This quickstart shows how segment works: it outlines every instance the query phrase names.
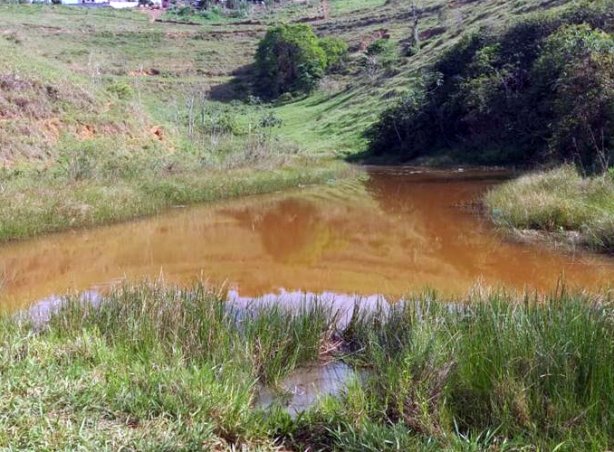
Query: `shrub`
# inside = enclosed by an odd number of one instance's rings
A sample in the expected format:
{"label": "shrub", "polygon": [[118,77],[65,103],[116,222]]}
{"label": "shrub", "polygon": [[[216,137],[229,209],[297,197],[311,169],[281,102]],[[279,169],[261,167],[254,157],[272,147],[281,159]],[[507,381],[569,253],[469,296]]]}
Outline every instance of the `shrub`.
{"label": "shrub", "polygon": [[376,59],[379,65],[387,69],[393,66],[398,59],[398,51],[396,45],[396,43],[388,39],[382,39],[375,40],[368,48],[366,53],[368,57],[372,57]]}
{"label": "shrub", "polygon": [[309,26],[302,24],[295,25],[281,25],[269,29],[259,45],[256,56],[256,67],[258,74],[258,87],[262,96],[269,98],[276,98],[284,92],[302,92],[307,93],[313,90],[317,85],[318,80],[324,75],[327,63],[327,56],[319,44],[318,39]]}
{"label": "shrub", "polygon": [[98,144],[95,140],[85,140],[83,141],[69,140],[61,150],[58,160],[58,172],[71,181],[78,181],[94,177],[97,164]]}
{"label": "shrub", "polygon": [[124,100],[128,99],[132,97],[133,93],[132,87],[128,84],[124,82],[118,81],[111,84],[107,86],[107,91],[115,95],[120,99]]}
{"label": "shrub", "polygon": [[347,56],[348,50],[348,44],[341,39],[332,37],[324,37],[319,40],[319,47],[323,50],[326,57],[326,65],[328,69],[336,68],[339,67]]}
{"label": "shrub", "polygon": [[[486,163],[573,161],[580,163],[588,170],[605,170],[614,150],[614,39],[613,34],[614,0],[603,0],[565,10],[556,15],[542,14],[524,20],[503,31],[481,30],[463,39],[441,57],[432,69],[432,76],[414,89],[412,96],[385,112],[367,134],[374,154],[395,153],[409,159],[435,150],[450,149],[462,152],[463,159]],[[381,52],[381,43],[375,42],[369,52]]]}
{"label": "shrub", "polygon": [[282,95],[289,96],[295,93],[308,93],[315,89],[319,81],[327,70],[338,69],[343,64],[348,52],[348,46],[346,42],[340,39],[331,37],[317,38],[309,25],[299,24],[297,25],[282,25],[269,29],[259,45],[256,57],[256,62],[258,89],[263,97],[271,99],[278,98]]}

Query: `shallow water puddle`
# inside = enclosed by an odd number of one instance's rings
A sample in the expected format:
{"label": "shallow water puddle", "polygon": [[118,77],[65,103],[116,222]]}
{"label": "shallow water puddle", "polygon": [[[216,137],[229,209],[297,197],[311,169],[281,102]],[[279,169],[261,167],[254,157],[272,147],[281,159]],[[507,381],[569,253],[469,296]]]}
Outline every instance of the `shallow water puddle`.
{"label": "shallow water puddle", "polygon": [[349,382],[356,378],[360,378],[359,373],[343,362],[331,362],[297,369],[284,378],[277,389],[264,388],[259,392],[256,403],[257,408],[268,409],[278,406],[283,408],[293,418],[315,405],[323,398],[327,396],[336,396],[340,394],[346,389]]}
{"label": "shallow water puddle", "polygon": [[552,291],[562,276],[568,286],[595,289],[611,284],[614,279],[614,259],[585,253],[569,254],[542,247],[507,242],[494,230],[489,221],[466,207],[480,198],[483,193],[506,177],[505,173],[470,171],[426,171],[409,168],[374,168],[368,170],[369,179],[183,209],[175,209],[156,217],[124,224],[52,235],[28,241],[0,245],[0,307],[15,310],[72,290],[100,290],[124,280],[135,281],[162,276],[169,282],[186,283],[202,277],[216,284],[224,283],[242,297],[301,292],[370,296],[381,294],[394,298],[429,287],[449,296],[464,295],[476,282],[522,290]]}

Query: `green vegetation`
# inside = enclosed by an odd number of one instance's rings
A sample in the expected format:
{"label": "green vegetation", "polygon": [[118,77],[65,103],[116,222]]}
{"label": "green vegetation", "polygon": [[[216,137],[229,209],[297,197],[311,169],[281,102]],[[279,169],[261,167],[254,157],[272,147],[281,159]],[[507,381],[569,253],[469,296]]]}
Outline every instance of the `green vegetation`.
{"label": "green vegetation", "polygon": [[[224,303],[224,295],[199,285],[185,291],[145,284],[118,289],[104,296],[97,308],[73,298],[47,325],[33,332],[29,323],[3,317],[0,332],[0,381],[4,387],[0,401],[0,446],[5,447],[60,449],[67,448],[207,449],[235,447],[300,450],[454,450],[511,449],[608,450],[614,442],[614,345],[612,307],[608,300],[560,293],[545,300],[516,303],[513,298],[500,294],[470,300],[472,304],[451,307],[425,295],[420,302],[397,305],[388,311],[356,309],[349,324],[335,323],[336,313],[322,304],[296,306],[290,310],[277,305],[246,313]],[[364,383],[354,380],[343,394],[325,399],[303,415],[293,420],[279,408],[264,412],[256,406],[256,394],[262,384],[275,387],[290,370],[322,359],[343,360],[367,371]]]}
{"label": "green vegetation", "polygon": [[481,30],[465,37],[437,61],[433,68],[400,104],[386,111],[369,133],[372,151],[378,154],[393,153],[407,160],[445,149],[454,151],[460,159],[483,163],[532,163],[548,161],[573,161],[589,170],[603,172],[613,156],[614,142],[614,39],[612,24],[613,2],[606,0],[587,3],[554,14],[542,13],[522,20],[502,32],[498,29]]}
{"label": "green vegetation", "polygon": [[[46,5],[0,4],[0,241],[129,219],[178,205],[290,188],[353,173],[333,157],[355,157],[370,144],[374,153],[399,159],[440,156],[442,161],[505,162],[574,161],[588,173],[605,171],[613,157],[614,56],[612,0],[575,4],[559,0],[417,1],[413,6],[397,0],[332,0],[256,5],[236,1],[234,11],[175,9],[158,18],[134,11],[93,10]],[[614,318],[609,293],[597,298],[560,293],[545,300],[519,300],[499,293],[449,306],[426,294],[416,303],[374,312],[358,309],[347,326],[335,327],[336,314],[321,304],[291,312],[275,306],[252,316],[227,308],[224,295],[199,286],[186,290],[141,285],[113,291],[95,308],[74,299],[42,328],[7,317],[0,319],[0,446],[28,449],[123,448],[213,449],[230,447],[344,450],[421,449],[509,449],[606,450],[614,448]],[[582,242],[599,249],[614,249],[614,183],[610,176],[583,178],[568,167],[547,174],[522,177],[488,194],[487,205],[500,225],[578,233]],[[320,360],[342,360],[366,372],[366,382],[354,381],[342,395],[327,399],[299,418],[293,420],[278,408],[266,413],[255,406],[260,385],[276,386],[293,369]],[[254,94],[273,99],[287,92],[311,95],[282,97],[280,104],[263,104]],[[262,93],[252,92],[254,60]]]}
{"label": "green vegetation", "polygon": [[[222,81],[209,71],[213,68],[229,75],[241,64],[245,49],[255,49],[256,39],[240,37],[221,43],[208,39],[216,32],[196,30],[185,31],[182,25],[151,24],[144,14],[127,11],[89,10],[38,5],[0,5],[0,21],[7,32],[0,37],[0,161],[0,240],[10,240],[58,230],[124,220],[155,213],[167,207],[291,188],[353,174],[348,168],[326,156],[319,156],[280,135],[283,123],[270,106],[259,104],[224,103],[213,100],[212,92]],[[226,52],[237,59],[227,61]],[[332,45],[331,59],[338,48]]]}
{"label": "green vegetation", "polygon": [[347,57],[348,51],[348,44],[341,39],[332,37],[324,37],[319,39],[318,44],[323,51],[326,57],[326,68],[329,70],[339,68]]}
{"label": "green vegetation", "polygon": [[347,44],[338,39],[330,37],[319,41],[310,26],[303,24],[295,25],[282,25],[269,29],[260,43],[256,54],[257,90],[265,98],[274,99],[285,93],[310,93],[316,88],[319,81],[324,75],[326,69],[339,64],[347,52]]}
{"label": "green vegetation", "polygon": [[[70,181],[62,177],[42,175],[34,183],[31,175],[12,177],[0,195],[0,241],[25,238],[45,233],[118,222],[158,213],[170,207],[291,189],[311,184],[323,183],[341,177],[349,177],[355,174],[350,168],[338,162],[321,160],[315,161],[303,160],[299,165],[258,171],[253,168],[229,170],[199,170],[199,166],[180,168],[183,163],[172,160],[157,159],[147,164],[122,167],[123,171],[131,170],[138,173],[130,176],[104,179],[78,177]],[[77,176],[90,169],[78,163],[76,169],[70,169]],[[159,164],[158,168],[151,169],[151,164]]]}
{"label": "green vegetation", "polygon": [[[587,178],[581,177],[573,167],[563,167],[549,172],[528,175],[502,185],[487,194],[485,202],[497,223],[508,228],[541,230],[559,234],[597,250],[614,252],[614,173]],[[577,233],[569,235],[570,231]]]}
{"label": "green vegetation", "polygon": [[[201,10],[212,16],[191,24],[165,16],[154,22],[142,12],[82,9],[41,5],[0,5],[0,24],[5,32],[0,39],[2,74],[12,77],[17,74],[44,91],[17,97],[35,104],[48,97],[44,90],[46,86],[57,91],[42,115],[35,115],[33,109],[16,109],[20,114],[2,120],[2,128],[10,132],[0,136],[0,161],[9,167],[21,166],[26,162],[46,167],[53,163],[65,135],[83,137],[93,132],[98,137],[119,139],[115,147],[129,153],[159,144],[151,129],[160,128],[164,133],[164,148],[179,151],[203,151],[203,143],[190,135],[190,106],[194,100],[210,99],[210,110],[242,111],[248,106],[232,99],[249,99],[251,78],[247,68],[254,62],[258,44],[270,26],[278,25],[281,21],[310,23],[324,50],[347,42],[350,51],[341,69],[323,76],[314,95],[270,107],[283,123],[275,134],[280,141],[318,155],[352,156],[363,151],[367,143],[362,133],[378,118],[380,112],[420,85],[421,75],[444,52],[466,35],[489,24],[507,24],[537,10],[561,10],[561,2],[546,0],[470,2],[449,2],[442,0],[421,0],[416,3],[418,10],[420,52],[411,55],[405,52],[411,34],[407,23],[408,17],[414,17],[410,6],[394,1],[331,0],[328,7],[318,1],[302,3],[274,2],[264,7],[254,5],[243,11],[245,17],[237,21],[215,16],[216,7]],[[376,55],[367,49],[378,39],[388,50]],[[117,94],[114,86],[130,87],[129,91]],[[181,13],[191,17],[202,13],[191,9]],[[217,149],[208,149],[210,156],[217,160]],[[233,147],[241,153],[239,140],[233,140]],[[329,37],[338,45],[330,46]]]}

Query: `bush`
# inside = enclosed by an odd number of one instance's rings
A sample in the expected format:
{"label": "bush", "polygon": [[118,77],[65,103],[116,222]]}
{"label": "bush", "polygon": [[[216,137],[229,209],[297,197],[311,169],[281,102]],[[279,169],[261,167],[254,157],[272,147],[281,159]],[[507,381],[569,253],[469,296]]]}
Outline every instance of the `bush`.
{"label": "bush", "polygon": [[301,24],[295,25],[281,25],[269,29],[259,45],[256,56],[257,79],[259,94],[265,98],[274,99],[285,93],[309,93],[317,87],[318,81],[324,76],[326,69],[333,69],[340,66],[347,54],[348,46],[344,41],[336,38],[326,38],[318,39],[309,25]]}
{"label": "bush", "polygon": [[399,56],[397,47],[395,42],[388,39],[378,39],[371,44],[367,49],[366,56],[375,58],[380,66],[386,69],[391,68],[397,61]]}
{"label": "bush", "polygon": [[326,66],[326,55],[320,46],[317,38],[310,27],[302,24],[296,25],[282,25],[269,29],[259,45],[256,56],[256,66],[258,73],[258,86],[262,96],[270,98],[276,98],[284,92],[302,92],[307,93],[313,90],[317,85],[318,80],[323,76]]}
{"label": "bush", "polygon": [[[543,14],[526,19],[503,31],[481,30],[461,40],[434,65],[432,75],[413,91],[412,96],[386,112],[367,134],[375,154],[395,153],[409,159],[435,150],[450,149],[463,151],[463,159],[487,163],[574,161],[591,170],[604,171],[614,151],[614,39],[613,34],[614,0],[603,0],[566,10],[555,15]],[[381,45],[375,42],[370,52],[378,51]]]}
{"label": "bush", "polygon": [[332,37],[324,37],[319,40],[319,46],[324,51],[326,58],[326,64],[327,68],[332,69],[341,66],[347,56],[348,50],[348,44],[341,39]]}
{"label": "bush", "polygon": [[131,86],[125,82],[118,81],[112,83],[107,86],[107,91],[113,94],[119,98],[123,100],[129,99],[133,96],[133,91]]}

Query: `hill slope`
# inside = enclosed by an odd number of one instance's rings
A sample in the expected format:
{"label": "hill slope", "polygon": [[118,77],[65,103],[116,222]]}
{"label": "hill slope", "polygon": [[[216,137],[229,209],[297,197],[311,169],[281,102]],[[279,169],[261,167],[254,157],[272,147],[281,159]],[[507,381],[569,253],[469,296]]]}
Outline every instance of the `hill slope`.
{"label": "hill slope", "polygon": [[[309,22],[318,35],[336,35],[347,41],[353,51],[351,62],[345,72],[327,77],[317,95],[277,107],[276,112],[284,121],[282,135],[314,151],[356,153],[364,143],[360,136],[383,109],[408,90],[408,82],[462,36],[480,27],[506,24],[533,11],[559,7],[565,1],[537,0],[512,2],[501,0],[477,1],[424,0],[416,2],[420,9],[419,32],[422,50],[414,56],[401,56],[403,46],[411,33],[411,1],[332,0],[324,17],[321,2],[290,3],[274,8],[253,11],[249,20],[206,20],[194,23],[167,15],[152,23],[144,13],[130,11],[92,10],[65,7],[0,6],[2,77],[10,81],[14,74],[23,73],[34,91],[29,94],[41,101],[35,86],[51,86],[59,97],[52,105],[34,105],[20,115],[40,122],[56,119],[56,134],[67,131],[75,134],[83,127],[99,129],[102,135],[125,134],[127,139],[142,134],[144,139],[155,125],[163,125],[175,143],[185,141],[187,104],[196,96],[226,101],[242,97],[246,91],[246,68],[252,62],[257,43],[267,26],[280,20]],[[9,145],[2,146],[2,161],[51,153],[54,144],[43,126],[12,132]],[[390,38],[399,53],[386,68],[365,58],[365,48],[380,37]],[[38,138],[28,147],[20,137],[33,132]],[[2,95],[11,103],[21,101],[10,93]],[[131,99],[118,99],[118,91]]]}
{"label": "hill slope", "polygon": [[[502,26],[537,10],[557,9],[568,3],[562,0],[486,1],[417,0],[419,51],[407,48],[415,15],[411,1],[379,0],[312,0],[305,2],[281,2],[269,7],[255,6],[242,17],[208,16],[168,12],[152,16],[143,11],[120,11],[61,6],[0,4],[0,235],[0,240],[13,239],[56,230],[122,220],[153,213],[169,206],[273,190],[326,180],[348,172],[335,158],[359,155],[366,147],[364,132],[382,112],[415,86],[423,70],[437,60],[443,51],[480,26]],[[281,21],[309,23],[319,36],[336,36],[348,42],[351,54],[345,67],[325,77],[312,95],[267,105],[253,96],[250,69],[258,43],[268,27]]]}

